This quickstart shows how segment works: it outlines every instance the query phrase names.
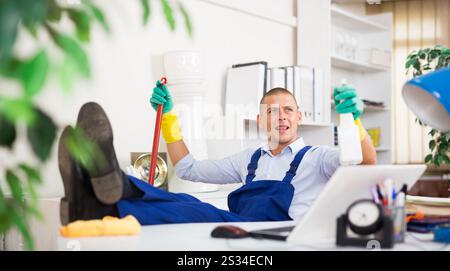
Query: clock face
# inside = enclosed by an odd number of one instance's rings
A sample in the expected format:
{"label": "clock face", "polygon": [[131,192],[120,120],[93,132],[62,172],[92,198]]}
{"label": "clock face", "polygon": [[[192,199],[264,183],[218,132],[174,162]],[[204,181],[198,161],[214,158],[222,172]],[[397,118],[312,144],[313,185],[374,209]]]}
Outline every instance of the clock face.
{"label": "clock face", "polygon": [[349,209],[347,214],[349,222],[355,226],[360,227],[368,227],[374,225],[379,220],[381,215],[379,207],[374,203],[370,201],[360,201],[355,204]]}

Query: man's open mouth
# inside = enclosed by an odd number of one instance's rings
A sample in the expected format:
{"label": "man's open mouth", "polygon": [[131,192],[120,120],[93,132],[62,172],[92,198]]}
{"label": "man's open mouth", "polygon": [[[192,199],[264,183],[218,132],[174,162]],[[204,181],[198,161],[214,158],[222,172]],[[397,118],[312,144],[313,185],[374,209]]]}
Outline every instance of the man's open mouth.
{"label": "man's open mouth", "polygon": [[281,131],[287,131],[290,127],[286,125],[280,125],[276,127],[276,130]]}

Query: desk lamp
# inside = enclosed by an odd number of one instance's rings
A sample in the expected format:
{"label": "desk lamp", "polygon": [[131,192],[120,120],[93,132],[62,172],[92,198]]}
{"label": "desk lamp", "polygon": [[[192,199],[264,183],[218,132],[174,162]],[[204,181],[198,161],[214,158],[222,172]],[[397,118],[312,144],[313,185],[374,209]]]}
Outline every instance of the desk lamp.
{"label": "desk lamp", "polygon": [[450,68],[443,68],[415,78],[405,83],[402,90],[403,97],[406,104],[419,119],[427,125],[442,132],[446,132],[450,131]]}

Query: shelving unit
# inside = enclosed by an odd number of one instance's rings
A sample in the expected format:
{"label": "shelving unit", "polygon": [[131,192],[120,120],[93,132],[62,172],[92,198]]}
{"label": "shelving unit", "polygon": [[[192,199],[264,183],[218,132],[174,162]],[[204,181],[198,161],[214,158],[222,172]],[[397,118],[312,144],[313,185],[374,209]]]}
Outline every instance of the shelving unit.
{"label": "shelving unit", "polygon": [[[390,111],[390,108],[385,106],[384,107],[369,105],[364,105],[364,111],[367,112],[381,112]],[[334,110],[335,104],[333,100],[331,100],[331,101],[331,106]]]}
{"label": "shelving unit", "polygon": [[363,16],[358,15],[348,11],[336,5],[331,5],[331,21],[333,25],[337,25],[343,27],[352,31],[361,33],[374,32],[382,32],[389,31],[389,28],[381,24],[374,22],[367,18]]}
{"label": "shelving unit", "polygon": [[[391,139],[391,68],[372,64],[361,60],[355,52],[352,59],[348,58],[339,54],[337,43],[332,42],[330,50],[331,70],[331,86],[333,87],[341,84],[341,79],[346,79],[350,85],[354,86],[357,91],[360,98],[370,100],[383,102],[385,107],[371,106],[365,106],[364,112],[361,117],[362,123],[366,129],[379,127],[381,130],[380,139],[380,146],[376,147],[379,164],[388,164],[392,163]],[[342,43],[342,35],[349,36],[357,40],[357,50],[372,48],[391,52],[392,37],[391,34],[392,24],[391,15],[387,14],[372,16],[368,16],[358,12],[360,10],[364,10],[363,3],[356,3],[352,4],[332,4],[330,9],[331,17],[331,40],[338,41],[337,36],[339,32]],[[334,109],[334,101],[331,101],[331,121],[337,125],[337,115]]]}
{"label": "shelving unit", "polygon": [[365,105],[364,110],[367,112],[387,112],[391,110],[387,107],[383,107],[371,106]]}
{"label": "shelving unit", "polygon": [[381,147],[377,147],[374,149],[378,152],[385,152],[390,151],[390,148],[388,147],[379,146]]}
{"label": "shelving unit", "polygon": [[332,67],[339,68],[355,72],[361,72],[365,73],[370,72],[375,72],[388,71],[389,69],[385,67],[379,66],[370,65],[365,63],[354,60],[347,59],[339,56],[332,55],[331,58],[331,63]]}
{"label": "shelving unit", "polygon": [[[334,141],[334,128],[337,124],[337,117],[331,101],[333,87],[340,84],[341,79],[345,79],[357,89],[360,98],[384,103],[385,107],[366,106],[364,113],[361,117],[363,124],[366,129],[379,127],[381,131],[379,142],[380,146],[376,148],[379,164],[390,164],[392,160],[391,141],[391,71],[390,67],[375,65],[361,60],[355,53],[353,59],[346,58],[331,48],[328,52],[324,51],[324,46],[331,46],[335,28],[351,33],[358,39],[357,46],[366,49],[374,48],[386,51],[391,51],[392,18],[390,14],[375,15],[376,17],[363,15],[354,11],[361,10],[366,3],[344,4],[336,5],[324,0],[319,1],[299,1],[297,7],[297,59],[296,64],[312,67],[318,67],[324,71],[324,87],[326,91],[324,97],[324,115],[325,123],[304,122],[298,129],[299,136],[303,137],[307,144],[320,145],[332,145]],[[245,147],[258,145],[255,135],[256,119],[245,120],[245,133],[253,133],[250,140],[244,140]]]}

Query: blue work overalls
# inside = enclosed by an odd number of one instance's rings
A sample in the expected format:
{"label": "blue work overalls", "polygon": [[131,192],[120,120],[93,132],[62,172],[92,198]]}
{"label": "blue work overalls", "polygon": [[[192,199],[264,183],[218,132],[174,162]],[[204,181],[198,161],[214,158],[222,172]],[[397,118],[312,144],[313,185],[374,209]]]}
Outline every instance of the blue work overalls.
{"label": "blue work overalls", "polygon": [[288,211],[294,195],[294,188],[291,182],[305,154],[312,146],[304,146],[296,155],[282,181],[278,180],[265,180],[253,181],[261,153],[261,148],[255,151],[251,158],[247,168],[248,172],[245,183],[242,187],[230,193],[228,197],[228,201],[229,211],[219,209],[210,204],[202,202],[198,199],[187,194],[181,193],[171,193],[154,187],[143,181],[133,177],[129,177],[130,181],[145,194],[139,198],[128,199],[119,201],[117,205],[120,217],[123,217],[130,214],[136,217],[139,222],[143,225],[148,225],[172,223],[218,222],[274,221],[291,220]]}

